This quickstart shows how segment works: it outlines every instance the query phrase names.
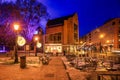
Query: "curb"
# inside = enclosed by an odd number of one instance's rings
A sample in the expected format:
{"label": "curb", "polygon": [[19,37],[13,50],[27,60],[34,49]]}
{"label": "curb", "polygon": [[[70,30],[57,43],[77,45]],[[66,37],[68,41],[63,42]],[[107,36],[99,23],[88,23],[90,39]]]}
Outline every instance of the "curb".
{"label": "curb", "polygon": [[[67,77],[68,75],[68,80],[71,80],[71,78],[69,74],[70,73],[66,71]],[[64,63],[63,59],[62,58],[62,62],[64,66],[64,69],[67,70],[67,68],[65,64]]]}

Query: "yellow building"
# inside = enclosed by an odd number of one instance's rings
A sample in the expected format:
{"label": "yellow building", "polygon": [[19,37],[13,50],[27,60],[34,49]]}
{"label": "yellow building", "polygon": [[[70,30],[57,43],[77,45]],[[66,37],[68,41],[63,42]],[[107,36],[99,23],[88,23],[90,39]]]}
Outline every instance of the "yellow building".
{"label": "yellow building", "polygon": [[112,46],[113,49],[120,49],[120,18],[113,18],[115,19],[110,19],[110,20],[106,22],[101,26],[88,33],[87,35],[83,36],[80,40],[87,43],[89,46],[89,44],[93,44],[97,46],[99,46],[101,44],[103,46],[108,46],[108,47]]}
{"label": "yellow building", "polygon": [[69,52],[75,52],[76,50],[76,45],[77,45],[79,41],[78,42],[79,38],[79,30],[78,26],[79,26],[78,22],[78,18],[77,14],[72,14],[74,15],[71,15],[63,17],[58,18],[51,20],[49,20],[46,27],[45,42],[45,46],[44,48],[46,53],[49,52],[58,52],[60,53],[64,51]]}

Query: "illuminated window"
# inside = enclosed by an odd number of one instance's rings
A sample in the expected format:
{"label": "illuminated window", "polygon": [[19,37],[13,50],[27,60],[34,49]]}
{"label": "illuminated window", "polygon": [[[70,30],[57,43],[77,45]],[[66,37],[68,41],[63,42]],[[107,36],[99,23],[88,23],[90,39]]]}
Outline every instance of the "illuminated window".
{"label": "illuminated window", "polygon": [[120,42],[120,38],[118,41]]}

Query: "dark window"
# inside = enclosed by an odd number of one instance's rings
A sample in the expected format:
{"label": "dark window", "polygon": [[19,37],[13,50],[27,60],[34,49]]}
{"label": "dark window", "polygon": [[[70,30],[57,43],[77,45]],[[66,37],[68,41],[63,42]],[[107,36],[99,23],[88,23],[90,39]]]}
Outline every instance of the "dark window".
{"label": "dark window", "polygon": [[78,34],[76,33],[74,33],[74,40],[77,41],[78,41]]}
{"label": "dark window", "polygon": [[120,44],[119,47],[120,49]]}
{"label": "dark window", "polygon": [[56,43],[56,36],[54,34],[54,40]]}
{"label": "dark window", "polygon": [[74,31],[77,31],[77,26],[78,25],[74,24]]}
{"label": "dark window", "polygon": [[60,43],[61,41],[61,33],[54,33],[56,34],[52,34],[49,36],[49,40],[56,43]]}
{"label": "dark window", "polygon": [[88,36],[89,36],[90,39],[91,37],[91,33],[90,32]]}
{"label": "dark window", "polygon": [[58,41],[61,41],[61,33],[58,33]]}
{"label": "dark window", "polygon": [[49,41],[54,41],[54,34],[50,34],[49,39]]}
{"label": "dark window", "polygon": [[52,35],[49,36],[49,41],[52,41]]}
{"label": "dark window", "polygon": [[76,40],[77,36],[77,35],[78,34],[74,33],[74,37]]}
{"label": "dark window", "polygon": [[48,36],[45,36],[45,41],[48,42],[49,40]]}
{"label": "dark window", "polygon": [[120,29],[119,32],[120,34]]}
{"label": "dark window", "polygon": [[91,39],[88,40],[91,41]]}
{"label": "dark window", "polygon": [[119,23],[120,25],[120,21],[119,19]]}
{"label": "dark window", "polygon": [[89,36],[91,36],[91,33],[89,33]]}
{"label": "dark window", "polygon": [[112,22],[112,25],[115,25],[115,22]]}
{"label": "dark window", "polygon": [[0,46],[0,50],[3,50],[3,46]]}
{"label": "dark window", "polygon": [[53,34],[50,34],[49,37],[49,41],[51,41],[57,43],[61,42],[61,35],[62,37],[61,33],[57,33]]}

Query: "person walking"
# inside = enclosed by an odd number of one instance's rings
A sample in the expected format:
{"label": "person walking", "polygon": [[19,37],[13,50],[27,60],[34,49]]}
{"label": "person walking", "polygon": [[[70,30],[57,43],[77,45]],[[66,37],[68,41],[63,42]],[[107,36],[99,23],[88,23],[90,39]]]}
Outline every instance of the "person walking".
{"label": "person walking", "polygon": [[65,49],[63,52],[64,57],[66,54]]}

